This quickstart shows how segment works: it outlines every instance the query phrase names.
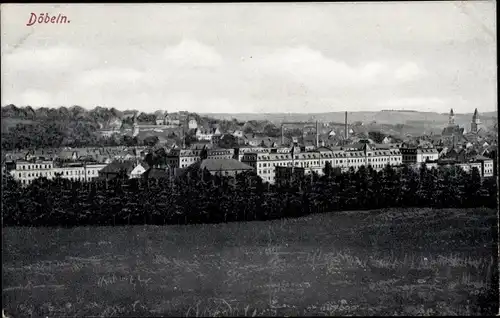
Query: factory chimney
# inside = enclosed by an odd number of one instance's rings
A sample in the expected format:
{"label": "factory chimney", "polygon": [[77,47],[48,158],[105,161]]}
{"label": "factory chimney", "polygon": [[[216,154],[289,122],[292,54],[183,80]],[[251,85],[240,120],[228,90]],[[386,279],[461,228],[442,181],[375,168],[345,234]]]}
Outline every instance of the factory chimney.
{"label": "factory chimney", "polygon": [[348,139],[349,136],[348,127],[347,110],[345,113],[345,139]]}
{"label": "factory chimney", "polygon": [[319,146],[319,138],[318,121],[316,121],[316,148],[320,147]]}
{"label": "factory chimney", "polygon": [[282,123],[281,125],[281,144],[283,147],[284,143],[284,128]]}

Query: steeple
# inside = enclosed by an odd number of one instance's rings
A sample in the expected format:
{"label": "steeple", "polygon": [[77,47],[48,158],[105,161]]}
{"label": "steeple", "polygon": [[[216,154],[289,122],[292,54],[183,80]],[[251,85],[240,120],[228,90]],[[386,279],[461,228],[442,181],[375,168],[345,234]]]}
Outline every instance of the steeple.
{"label": "steeple", "polygon": [[471,127],[471,132],[473,133],[477,133],[479,129],[479,127],[481,123],[479,117],[478,111],[477,108],[476,108],[472,118]]}
{"label": "steeple", "polygon": [[449,126],[454,126],[455,124],[455,118],[454,114],[453,109],[450,110],[449,119]]}
{"label": "steeple", "polygon": [[479,122],[479,116],[477,108],[476,108],[472,118],[473,123],[474,122]]}

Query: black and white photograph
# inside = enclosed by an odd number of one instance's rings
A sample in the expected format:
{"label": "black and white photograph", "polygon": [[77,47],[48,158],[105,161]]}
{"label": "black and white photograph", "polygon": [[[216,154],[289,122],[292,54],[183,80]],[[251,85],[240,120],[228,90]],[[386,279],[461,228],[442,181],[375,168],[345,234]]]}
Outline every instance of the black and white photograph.
{"label": "black and white photograph", "polygon": [[498,130],[496,1],[469,1],[134,3],[84,3],[66,4],[2,3],[0,8],[1,58],[1,128],[2,318],[35,317],[203,317],[378,316],[500,316],[499,293]]}

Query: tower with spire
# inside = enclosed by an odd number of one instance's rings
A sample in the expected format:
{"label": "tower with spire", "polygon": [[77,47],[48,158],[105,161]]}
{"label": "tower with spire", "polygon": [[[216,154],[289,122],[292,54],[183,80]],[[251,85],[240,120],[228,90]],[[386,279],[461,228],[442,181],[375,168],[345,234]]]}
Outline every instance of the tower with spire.
{"label": "tower with spire", "polygon": [[476,108],[472,118],[471,127],[471,133],[477,133],[479,129],[480,124],[481,124],[477,108]]}
{"label": "tower with spire", "polygon": [[462,135],[463,137],[464,129],[465,128],[460,128],[455,122],[455,117],[453,109],[451,109],[449,115],[449,119],[447,127],[443,128],[442,136],[446,138],[454,138],[454,136],[458,136],[460,139]]}
{"label": "tower with spire", "polygon": [[450,111],[449,117],[449,121],[448,125],[450,126],[454,126],[455,124],[455,116],[452,108]]}

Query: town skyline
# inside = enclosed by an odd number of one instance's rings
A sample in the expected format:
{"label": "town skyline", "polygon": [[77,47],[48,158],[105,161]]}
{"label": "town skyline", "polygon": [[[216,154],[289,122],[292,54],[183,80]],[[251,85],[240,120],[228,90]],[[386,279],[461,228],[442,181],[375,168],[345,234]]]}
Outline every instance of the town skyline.
{"label": "town skyline", "polygon": [[[470,113],[477,107],[482,113],[496,111],[496,38],[495,3],[491,1],[469,3],[441,2],[407,3],[376,3],[238,4],[212,5],[206,4],[124,5],[2,5],[2,105],[12,104],[20,106],[51,107],[76,105],[89,109],[99,106],[125,110],[134,109],[144,112],[166,109],[173,112],[183,110],[200,113],[316,113],[348,111],[373,111],[391,109],[446,113],[452,108],[457,113]],[[55,16],[62,13],[72,22],[67,24],[37,24],[26,26],[32,12],[45,12]]]}

